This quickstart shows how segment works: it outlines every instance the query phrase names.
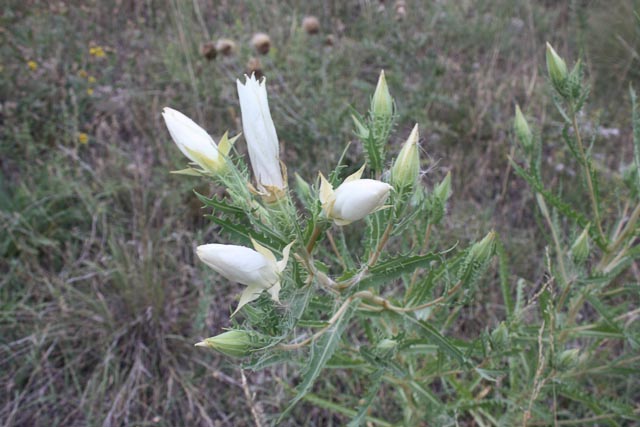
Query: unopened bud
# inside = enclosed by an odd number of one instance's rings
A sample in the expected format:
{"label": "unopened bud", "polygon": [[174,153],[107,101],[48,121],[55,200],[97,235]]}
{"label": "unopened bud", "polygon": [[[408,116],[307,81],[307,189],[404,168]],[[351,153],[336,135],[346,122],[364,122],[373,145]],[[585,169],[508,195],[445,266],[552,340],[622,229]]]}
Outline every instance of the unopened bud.
{"label": "unopened bud", "polygon": [[582,263],[588,258],[590,250],[589,241],[589,237],[588,230],[589,226],[587,226],[573,244],[571,248],[571,253],[572,257],[576,263]]}
{"label": "unopened bud", "polygon": [[232,357],[244,357],[250,354],[252,350],[257,348],[261,345],[254,340],[249,332],[241,330],[231,330],[215,336],[208,338],[201,342],[196,343],[195,346],[208,347]]}
{"label": "unopened bud", "polygon": [[494,255],[495,249],[495,244],[496,232],[491,230],[480,242],[475,243],[471,248],[469,254],[469,259],[474,262],[478,262],[483,263],[487,262]]}
{"label": "unopened bud", "polygon": [[558,92],[563,92],[566,81],[568,77],[568,70],[565,62],[556,52],[551,45],[547,41],[546,48],[546,61],[548,73],[552,83]]}
{"label": "unopened bud", "polygon": [[295,179],[296,189],[299,196],[302,201],[306,202],[312,200],[311,187],[299,174],[295,173]]}
{"label": "unopened bud", "polygon": [[369,129],[354,115],[351,116],[355,126],[355,132],[358,137],[362,140],[365,140],[369,138],[369,133],[370,135]]}
{"label": "unopened bud", "polygon": [[418,125],[416,124],[410,134],[393,165],[391,172],[391,181],[395,188],[411,187],[416,184],[420,171],[420,163],[418,142],[419,140]]}
{"label": "unopened bud", "polygon": [[396,347],[397,346],[397,342],[396,340],[388,339],[383,339],[377,344],[377,348],[381,350],[390,350]]}
{"label": "unopened bud", "polygon": [[449,171],[443,180],[434,189],[434,194],[443,206],[444,206],[451,195],[452,191],[451,190],[451,172]]}
{"label": "unopened bud", "polygon": [[504,322],[501,322],[497,328],[491,333],[491,340],[495,350],[503,350],[508,348],[509,342],[509,332],[507,327]]}
{"label": "unopened bud", "polygon": [[432,224],[436,224],[440,222],[444,216],[446,209],[447,200],[448,200],[451,194],[451,174],[449,171],[444,179],[433,189],[432,193],[429,197],[430,216],[429,220]]}
{"label": "unopened bud", "polygon": [[565,350],[558,355],[556,360],[557,366],[559,370],[567,370],[572,368],[578,364],[580,357],[580,351],[577,347],[573,349]]}
{"label": "unopened bud", "polygon": [[533,138],[532,133],[526,119],[522,113],[520,107],[516,104],[515,112],[514,125],[514,131],[518,139],[527,152],[531,147],[533,143]]}
{"label": "unopened bud", "polygon": [[386,81],[384,71],[381,71],[380,76],[371,103],[371,112],[374,119],[381,120],[390,120],[393,114],[393,99],[390,94]]}

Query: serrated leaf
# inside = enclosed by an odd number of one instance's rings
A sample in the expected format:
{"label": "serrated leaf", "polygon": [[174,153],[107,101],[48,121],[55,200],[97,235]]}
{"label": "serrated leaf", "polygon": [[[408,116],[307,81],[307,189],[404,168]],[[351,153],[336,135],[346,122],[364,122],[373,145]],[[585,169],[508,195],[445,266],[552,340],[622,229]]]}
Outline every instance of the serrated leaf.
{"label": "serrated leaf", "polygon": [[408,307],[420,305],[426,303],[429,298],[432,297],[431,292],[433,288],[439,281],[444,279],[447,286],[455,280],[454,273],[457,268],[461,265],[465,258],[465,253],[460,253],[446,261],[442,258],[442,263],[436,268],[431,269],[427,276],[413,286],[408,293],[406,297],[407,305]]}
{"label": "serrated leaf", "polygon": [[359,281],[358,285],[354,287],[353,292],[382,284],[391,282],[397,279],[402,275],[412,272],[418,268],[427,268],[431,262],[436,260],[440,260],[443,254],[453,249],[453,248],[440,253],[429,253],[424,255],[412,256],[400,256],[377,264],[369,270],[368,275]]}
{"label": "serrated leaf", "polygon": [[607,244],[601,237],[596,226],[583,215],[576,211],[569,205],[553,194],[545,189],[539,179],[530,174],[510,158],[510,162],[516,173],[521,177],[538,193],[551,205],[557,209],[561,213],[575,222],[582,228],[588,228],[590,236],[593,240],[602,250],[606,250]]}
{"label": "serrated leaf", "polygon": [[469,362],[461,351],[431,325],[424,321],[418,320],[412,315],[404,312],[401,316],[419,327],[422,332],[446,354],[454,358],[463,365],[469,366]]}
{"label": "serrated leaf", "polygon": [[207,215],[206,217],[222,228],[224,232],[228,233],[236,238],[249,242],[252,238],[262,245],[275,252],[278,252],[288,243],[270,231],[261,229],[261,232],[267,232],[266,234],[262,235],[252,230],[247,226],[233,222],[227,219],[220,218],[213,215]]}
{"label": "serrated leaf", "polygon": [[357,304],[353,302],[335,322],[332,327],[328,330],[316,341],[311,345],[310,357],[303,374],[302,382],[297,386],[297,393],[287,408],[280,416],[278,422],[281,422],[283,419],[304,396],[309,392],[325,366],[337,349],[340,339],[350,320],[356,310]]}
{"label": "serrated leaf", "polygon": [[349,423],[347,427],[359,427],[366,419],[367,412],[378,392],[381,386],[385,369],[379,367],[373,374],[369,375],[371,381],[367,388],[368,391],[362,399],[362,402],[357,409],[357,413]]}
{"label": "serrated leaf", "polygon": [[221,200],[216,199],[215,197],[209,198],[201,194],[194,190],[195,194],[198,198],[205,206],[213,208],[215,211],[222,212],[229,214],[238,215],[244,215],[244,211],[237,207],[231,205]]}

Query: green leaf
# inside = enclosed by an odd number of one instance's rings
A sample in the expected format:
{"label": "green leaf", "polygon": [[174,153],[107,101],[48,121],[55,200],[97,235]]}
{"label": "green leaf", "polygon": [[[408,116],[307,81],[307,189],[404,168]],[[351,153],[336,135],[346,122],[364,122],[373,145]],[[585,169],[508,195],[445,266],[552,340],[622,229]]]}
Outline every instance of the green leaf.
{"label": "green leaf", "polygon": [[515,172],[525,180],[536,192],[540,193],[547,202],[554,207],[561,213],[578,224],[582,228],[586,228],[589,224],[589,235],[593,240],[602,250],[606,250],[608,244],[600,236],[596,226],[584,216],[575,210],[568,204],[544,188],[543,184],[538,179],[529,173],[510,158],[510,162]]}
{"label": "green leaf", "polygon": [[426,303],[432,296],[431,291],[436,284],[441,280],[445,280],[445,287],[447,287],[456,280],[454,273],[463,262],[465,258],[465,253],[460,253],[449,260],[440,259],[441,263],[437,268],[431,269],[426,277],[415,283],[406,296],[407,306],[417,306]]}
{"label": "green leaf", "polygon": [[231,205],[221,200],[216,199],[215,197],[209,198],[201,194],[194,190],[195,194],[198,198],[205,206],[213,208],[217,212],[223,212],[228,214],[237,215],[244,215],[244,211],[237,207]]}
{"label": "green leaf", "polygon": [[316,341],[311,346],[310,358],[303,373],[303,379],[301,383],[297,388],[297,393],[287,408],[278,419],[278,423],[282,421],[299,401],[309,392],[325,366],[336,350],[341,337],[356,309],[358,300],[355,300],[335,322],[333,326],[328,330]]}
{"label": "green leaf", "polygon": [[440,253],[429,253],[424,255],[414,256],[400,256],[377,264],[369,270],[367,276],[360,280],[353,290],[354,293],[359,290],[365,289],[394,281],[404,274],[413,272],[416,268],[425,268],[429,266],[432,261],[440,260],[445,253],[454,248],[448,250]]}
{"label": "green leaf", "polygon": [[637,192],[640,193],[640,110],[638,107],[636,93],[634,89],[631,87],[629,88],[632,105],[632,115],[633,133],[634,155],[634,161],[636,169],[637,188]]}
{"label": "green leaf", "polygon": [[[322,408],[341,414],[345,415],[349,417],[354,417],[358,414],[355,410],[347,408],[338,404],[319,397],[319,396],[309,393],[303,398],[308,402]],[[378,418],[366,416],[365,418],[367,422],[385,427],[392,427],[395,425],[384,420]]]}
{"label": "green leaf", "polygon": [[401,316],[412,323],[418,326],[422,332],[446,354],[456,359],[460,363],[465,366],[470,366],[470,363],[461,351],[431,325],[423,321],[417,320],[412,314],[402,313]]}
{"label": "green leaf", "polygon": [[229,220],[217,217],[213,215],[206,216],[213,222],[218,225],[227,233],[236,238],[249,242],[252,238],[262,245],[275,252],[279,252],[287,243],[283,239],[267,229],[260,230],[267,233],[262,235],[253,231],[246,225],[235,223]]}
{"label": "green leaf", "polygon": [[509,276],[509,259],[501,240],[497,238],[496,243],[496,253],[498,258],[499,268],[498,266],[499,277],[503,300],[507,318],[512,318],[514,311],[514,303],[511,294]]}
{"label": "green leaf", "polygon": [[379,367],[374,373],[369,376],[371,378],[371,382],[367,388],[367,392],[363,398],[361,403],[358,408],[358,412],[348,425],[348,427],[359,427],[366,419],[367,412],[378,392],[381,386],[385,369]]}

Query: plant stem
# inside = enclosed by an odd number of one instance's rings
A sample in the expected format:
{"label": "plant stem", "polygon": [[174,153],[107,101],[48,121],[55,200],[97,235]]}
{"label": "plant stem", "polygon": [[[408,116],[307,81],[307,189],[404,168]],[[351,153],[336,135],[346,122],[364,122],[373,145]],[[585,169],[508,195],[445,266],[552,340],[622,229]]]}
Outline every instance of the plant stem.
{"label": "plant stem", "polygon": [[587,181],[589,195],[591,201],[594,218],[595,223],[601,238],[606,241],[602,228],[599,211],[592,179],[589,166],[588,159],[587,159],[578,125],[577,120],[577,116],[572,107],[571,112],[572,125],[576,136],[576,140],[580,153],[582,166],[583,166]]}
{"label": "plant stem", "polygon": [[307,253],[310,255],[314,248],[318,238],[320,236],[321,232],[320,226],[319,228],[317,224],[316,224],[313,231],[308,243],[307,242],[306,249]]}
{"label": "plant stem", "polygon": [[389,222],[374,252],[370,257],[367,266],[369,267],[373,266],[377,261],[382,251],[390,236],[394,223],[394,218],[392,214],[389,219]]}
{"label": "plant stem", "polygon": [[[538,193],[536,196],[540,210],[548,224],[550,228],[555,247],[556,247],[556,255],[557,261],[560,271],[562,278],[564,288],[563,291],[563,297],[560,299],[563,300],[565,295],[568,291],[569,284],[565,266],[561,244],[552,221],[545,201],[543,197]],[[561,306],[563,301],[560,302],[559,307]]]}
{"label": "plant stem", "polygon": [[366,291],[358,292],[347,298],[345,300],[339,308],[329,320],[327,321],[327,325],[310,337],[298,343],[292,344],[279,344],[276,348],[284,350],[293,350],[298,349],[305,346],[309,344],[318,338],[330,329],[337,320],[342,316],[349,306],[354,299],[363,297],[371,295],[371,293]]}
{"label": "plant stem", "polygon": [[[423,241],[423,244],[421,250],[420,255],[424,255],[425,252],[428,246],[433,225],[430,221],[427,227]],[[416,269],[413,273],[411,279],[409,287],[405,294],[405,298],[412,293],[411,292],[417,280],[418,273],[420,272]],[[405,301],[406,303],[406,298]]]}

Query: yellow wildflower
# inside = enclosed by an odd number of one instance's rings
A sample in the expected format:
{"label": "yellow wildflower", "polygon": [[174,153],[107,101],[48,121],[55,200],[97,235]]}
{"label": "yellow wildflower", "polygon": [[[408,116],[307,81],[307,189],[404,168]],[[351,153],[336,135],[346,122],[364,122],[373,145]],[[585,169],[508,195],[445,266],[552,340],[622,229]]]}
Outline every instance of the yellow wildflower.
{"label": "yellow wildflower", "polygon": [[85,133],[82,132],[78,134],[78,142],[81,144],[86,145],[88,142],[88,135]]}
{"label": "yellow wildflower", "polygon": [[93,76],[89,76],[88,78],[88,82],[90,83],[94,83],[96,82],[96,78]]}
{"label": "yellow wildflower", "polygon": [[87,78],[88,74],[84,69],[82,69],[78,71],[78,76],[82,78]]}
{"label": "yellow wildflower", "polygon": [[27,62],[27,64],[30,70],[35,71],[38,67],[38,63],[35,61],[31,60]]}
{"label": "yellow wildflower", "polygon": [[88,88],[86,92],[87,92],[88,95],[93,95],[94,91],[94,89],[92,88]]}
{"label": "yellow wildflower", "polygon": [[106,54],[102,46],[94,46],[89,49],[89,54],[97,58],[101,58],[106,56]]}

